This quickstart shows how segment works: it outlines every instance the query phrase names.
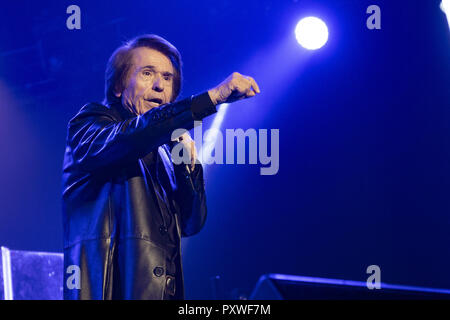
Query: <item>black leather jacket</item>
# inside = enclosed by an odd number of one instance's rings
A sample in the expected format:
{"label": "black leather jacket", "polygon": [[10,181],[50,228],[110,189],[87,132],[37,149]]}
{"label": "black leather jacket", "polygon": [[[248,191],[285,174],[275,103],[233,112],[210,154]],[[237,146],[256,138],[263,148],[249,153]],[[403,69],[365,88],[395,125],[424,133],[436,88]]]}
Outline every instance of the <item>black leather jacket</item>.
{"label": "black leather jacket", "polygon": [[[166,260],[168,253],[168,243],[159,230],[160,224],[157,204],[149,189],[154,187],[146,181],[143,167],[143,158],[158,149],[172,187],[169,191],[175,217],[177,233],[176,237],[181,279],[177,289],[183,296],[180,243],[181,236],[195,235],[204,225],[207,211],[202,166],[198,164],[192,173],[187,172],[185,164],[173,165],[168,146],[172,131],[178,128],[193,129],[194,120],[199,120],[217,111],[206,93],[155,108],[140,116],[133,115],[119,104],[104,105],[93,103],[85,105],[69,123],[63,170],[63,177],[64,269],[64,299],[163,299],[166,282]],[[79,288],[75,287],[77,270],[80,270]]]}

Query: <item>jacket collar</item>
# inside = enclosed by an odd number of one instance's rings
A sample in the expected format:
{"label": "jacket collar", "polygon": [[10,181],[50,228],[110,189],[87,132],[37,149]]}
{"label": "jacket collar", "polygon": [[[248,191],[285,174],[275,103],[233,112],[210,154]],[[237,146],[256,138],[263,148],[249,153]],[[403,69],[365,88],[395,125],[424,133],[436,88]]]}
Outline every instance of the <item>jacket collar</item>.
{"label": "jacket collar", "polygon": [[107,104],[108,108],[109,108],[114,112],[119,115],[122,120],[124,120],[135,117],[136,115],[132,113],[127,109],[124,107],[120,101],[116,101],[118,102],[114,102]]}

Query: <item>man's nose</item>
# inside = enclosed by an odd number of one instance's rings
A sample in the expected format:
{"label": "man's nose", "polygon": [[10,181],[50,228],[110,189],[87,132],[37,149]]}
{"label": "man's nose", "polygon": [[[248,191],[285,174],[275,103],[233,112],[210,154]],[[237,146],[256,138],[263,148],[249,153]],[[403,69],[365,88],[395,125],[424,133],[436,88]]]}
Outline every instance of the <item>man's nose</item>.
{"label": "man's nose", "polygon": [[158,92],[162,92],[164,89],[161,76],[158,74],[157,73],[154,81],[153,84],[153,90],[157,91]]}

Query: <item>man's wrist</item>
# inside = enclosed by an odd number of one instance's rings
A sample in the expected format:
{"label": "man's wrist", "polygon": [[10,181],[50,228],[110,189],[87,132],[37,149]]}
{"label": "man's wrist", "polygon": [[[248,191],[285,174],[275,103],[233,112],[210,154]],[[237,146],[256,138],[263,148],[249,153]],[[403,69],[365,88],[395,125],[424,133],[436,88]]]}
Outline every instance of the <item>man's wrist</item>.
{"label": "man's wrist", "polygon": [[216,94],[214,89],[209,89],[211,90],[207,90],[209,91],[207,92],[211,100],[214,105],[218,105],[217,104]]}

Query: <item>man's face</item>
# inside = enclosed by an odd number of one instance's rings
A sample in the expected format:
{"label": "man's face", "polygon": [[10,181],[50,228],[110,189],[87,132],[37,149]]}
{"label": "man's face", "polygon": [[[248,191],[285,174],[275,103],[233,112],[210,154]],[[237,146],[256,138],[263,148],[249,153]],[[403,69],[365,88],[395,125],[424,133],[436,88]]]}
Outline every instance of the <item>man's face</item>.
{"label": "man's face", "polygon": [[169,58],[157,50],[145,47],[140,47],[132,50],[132,66],[129,71],[126,87],[122,93],[116,93],[116,96],[121,98],[123,106],[136,115],[140,115],[155,107],[171,102],[173,92],[174,70],[173,66]]}

